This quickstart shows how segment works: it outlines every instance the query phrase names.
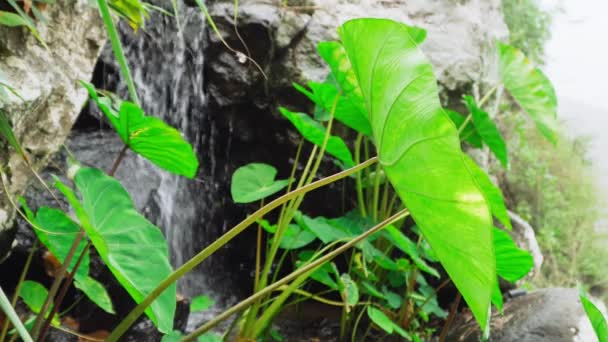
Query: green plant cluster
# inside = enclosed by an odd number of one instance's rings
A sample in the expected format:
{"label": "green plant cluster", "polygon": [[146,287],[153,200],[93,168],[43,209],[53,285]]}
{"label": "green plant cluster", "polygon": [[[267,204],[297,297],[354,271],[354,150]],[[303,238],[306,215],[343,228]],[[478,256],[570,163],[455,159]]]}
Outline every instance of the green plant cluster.
{"label": "green plant cluster", "polygon": [[[440,277],[439,264],[459,291],[454,308],[462,296],[487,337],[492,303],[500,310],[503,300],[498,285],[499,277],[512,282],[524,277],[533,266],[530,254],[518,248],[506,231],[492,226],[495,218],[509,230],[511,226],[501,192],[479,166],[462,151],[462,142],[481,148],[486,145],[503,165],[509,165],[509,151],[491,114],[484,108],[499,87],[504,87],[549,141],[555,142],[556,98],[550,82],[517,48],[497,42],[501,82],[489,90],[481,99],[465,96],[466,114],[445,110],[439,102],[437,83],[430,63],[419,47],[426,39],[426,30],[383,19],[357,19],[346,22],[338,30],[340,42],[321,42],[317,49],[331,70],[325,82],[294,86],[316,105],[315,116],[282,108],[278,110],[303,137],[289,178],[279,180],[273,166],[254,162],[235,171],[230,191],[236,203],[261,202],[258,209],[174,271],[169,263],[168,250],[161,231],[136,211],[128,193],[113,175],[128,149],[167,171],[193,179],[199,164],[193,149],[174,128],[142,111],[106,0],[97,0],[115,52],[130,91],[131,102],[82,82],[125,145],[109,172],[81,166],[74,160],[70,171],[73,187],[56,179],[55,186],[71,206],[73,218],[66,208],[41,207],[34,214],[22,200],[22,214],[34,228],[39,240],[62,264],[49,291],[23,280],[16,291],[37,315],[29,332],[34,339],[42,340],[53,323],[66,290],[72,282],[101,308],[112,313],[112,303],[103,286],[88,275],[89,252],[93,248],[137,304],[106,340],[117,341],[143,312],[165,336],[164,340],[221,339],[207,331],[236,314],[232,327],[242,341],[278,337],[270,323],[284,307],[302,300],[316,300],[342,308],[341,339],[353,339],[371,334],[395,335],[407,340],[424,340],[435,332],[426,326],[431,317],[444,318],[447,314],[437,303],[436,293],[442,285],[434,287],[429,284]],[[172,330],[176,299],[175,282],[247,228],[258,224],[256,269],[253,294],[185,336]],[[340,218],[313,217],[299,210],[307,192],[345,178],[356,190],[357,206]],[[354,130],[358,135],[353,147],[331,131],[335,120]],[[329,155],[344,171],[317,180],[320,163]],[[21,151],[7,117],[0,122],[4,136],[17,151]],[[204,297],[197,297],[192,310],[206,310],[212,303]],[[322,293],[311,293],[306,285],[315,282],[327,289]],[[279,279],[281,266],[288,266],[287,259],[295,262],[287,275]],[[265,215],[279,208],[278,219],[271,221]],[[313,144],[311,152],[305,157],[301,145]],[[17,332],[26,338],[18,322],[13,322]],[[447,323],[439,339],[445,338]],[[305,167],[297,173],[300,161]]]}

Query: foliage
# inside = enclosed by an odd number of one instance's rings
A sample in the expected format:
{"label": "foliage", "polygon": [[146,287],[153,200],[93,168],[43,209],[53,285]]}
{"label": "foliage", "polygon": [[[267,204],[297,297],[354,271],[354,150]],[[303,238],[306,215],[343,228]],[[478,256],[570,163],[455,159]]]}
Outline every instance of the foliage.
{"label": "foliage", "polygon": [[541,2],[538,0],[502,0],[502,10],[506,24],[510,32],[509,40],[510,44],[521,50],[536,63],[543,64],[544,60],[544,47],[550,36],[550,30],[552,19],[551,14],[541,8]]}
{"label": "foliage", "polygon": [[604,218],[601,209],[603,203],[596,194],[597,185],[595,175],[587,158],[588,142],[585,138],[573,138],[563,135],[559,136],[558,144],[554,147],[550,144],[521,117],[506,116],[503,122],[507,129],[508,147],[519,152],[512,157],[510,172],[503,175],[503,183],[511,207],[535,227],[539,244],[544,257],[543,267],[540,275],[534,278],[534,285],[541,287],[552,286],[574,287],[579,281],[599,295],[605,295],[607,281],[608,253],[602,243],[606,238],[606,234],[596,229],[596,222]]}
{"label": "foliage", "polygon": [[155,117],[145,115],[142,109],[135,104],[127,101],[118,101],[114,104],[111,97],[99,96],[97,91],[90,83],[80,82],[88,90],[89,94],[108,119],[119,135],[124,144],[134,151],[158,166],[170,172],[192,178],[196,175],[198,167],[198,161],[191,145],[183,139],[179,131]]}
{"label": "foliage", "polygon": [[[200,335],[236,312],[247,310],[237,324],[239,338],[250,340],[277,335],[270,327],[272,321],[290,299],[301,297],[342,306],[341,339],[350,330],[354,340],[362,324],[369,324],[362,339],[373,329],[417,340],[428,339],[433,332],[424,326],[433,316],[442,320],[447,314],[438,304],[437,291],[427,280],[440,277],[436,262],[441,264],[466,301],[482,329],[487,331],[491,301],[500,308],[503,301],[498,286],[498,276],[512,282],[525,276],[532,266],[530,254],[518,248],[506,232],[493,228],[492,216],[511,228],[502,194],[478,165],[461,151],[463,140],[478,148],[486,144],[506,167],[508,160],[506,147],[492,116],[482,108],[492,91],[479,100],[469,96],[464,98],[470,113],[466,116],[442,108],[431,64],[419,49],[427,31],[385,19],[356,19],[343,24],[338,31],[341,41],[320,43],[319,52],[332,71],[324,83],[308,83],[309,89],[294,85],[318,107],[314,116],[279,108],[282,115],[292,123],[305,140],[314,145],[300,174],[297,170],[302,149],[298,149],[291,177],[276,181],[277,171],[270,165],[255,163],[239,168],[234,174],[230,193],[237,204],[261,201],[287,187],[286,192],[242,221],[173,272],[169,263],[167,246],[159,229],[137,212],[127,191],[112,176],[128,148],[166,170],[193,179],[199,166],[195,152],[176,129],[143,112],[106,0],[97,1],[133,102],[123,101],[88,84],[83,83],[125,145],[109,174],[94,168],[76,167],[73,189],[57,179],[55,185],[69,201],[78,222],[59,209],[41,207],[35,216],[24,203],[23,209],[42,243],[63,263],[50,291],[33,296],[40,313],[33,327],[34,337],[44,339],[45,327],[39,336],[41,318],[47,317],[47,308],[53,300],[59,307],[64,293],[56,291],[65,276],[67,286],[72,281],[100,306],[111,313],[113,306],[102,285],[88,276],[89,250],[91,246],[138,305],[106,340],[115,342],[144,310],[169,341],[182,339],[181,333],[172,331],[176,297],[175,282],[249,226],[257,221],[258,233],[254,294],[209,321],[183,339],[218,340],[218,335]],[[498,43],[502,84],[549,140],[555,141],[555,93],[545,76],[514,47]],[[299,210],[307,192],[349,176],[353,174],[358,206],[339,218],[311,217]],[[135,28],[144,23],[145,7],[136,0],[109,2],[130,18]],[[357,132],[354,155],[343,139],[331,133],[334,118]],[[314,182],[326,153],[346,170]],[[332,299],[307,291],[311,279],[328,288]],[[214,302],[202,295],[193,300],[192,311],[207,310]],[[293,260],[296,268],[286,276],[276,281],[287,261]],[[280,213],[269,222],[263,216],[280,206]],[[10,139],[10,124],[4,119],[1,131]],[[334,258],[352,248],[340,262]],[[364,169],[378,162],[374,171]],[[360,321],[365,313],[370,320]]]}
{"label": "foliage", "polygon": [[253,163],[245,166],[241,167],[234,172],[231,184],[231,196],[236,203],[247,203],[254,202],[267,197],[279,191],[288,185],[289,180],[274,180],[277,172],[275,168],[269,165],[260,163]]}

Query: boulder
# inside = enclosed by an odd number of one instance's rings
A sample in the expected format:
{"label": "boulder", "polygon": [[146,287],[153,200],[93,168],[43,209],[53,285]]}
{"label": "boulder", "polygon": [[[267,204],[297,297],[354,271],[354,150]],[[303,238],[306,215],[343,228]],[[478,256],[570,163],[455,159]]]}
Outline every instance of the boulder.
{"label": "boulder", "polygon": [[[579,298],[579,290],[571,288],[548,288],[534,291],[530,293],[513,299],[507,302],[504,307],[504,314],[493,313],[491,323],[491,342],[511,342],[515,341],[538,342],[592,342],[597,340],[590,322],[585,313]],[[447,339],[455,342],[480,341],[481,334],[476,323],[470,314],[463,314],[457,320]],[[606,312],[605,306],[600,304],[600,310]]]}
{"label": "boulder", "polygon": [[[65,140],[87,97],[86,91],[77,83],[78,79],[89,80],[94,66],[105,40],[105,30],[97,9],[84,0],[71,1],[65,0],[58,0],[53,4],[49,5],[42,11],[49,23],[38,25],[41,38],[48,46],[48,50],[25,28],[0,26],[0,76],[3,82],[13,87],[21,98],[7,92],[6,96],[0,97],[0,109],[6,114],[21,145],[28,153],[35,169],[41,169],[48,161],[49,156],[58,150]],[[8,178],[8,190],[11,196],[22,194],[33,175],[21,157],[3,141],[0,146],[0,163],[7,166],[5,172]],[[10,246],[14,232],[10,230],[14,211],[3,190],[0,199],[0,260],[5,256]]]}

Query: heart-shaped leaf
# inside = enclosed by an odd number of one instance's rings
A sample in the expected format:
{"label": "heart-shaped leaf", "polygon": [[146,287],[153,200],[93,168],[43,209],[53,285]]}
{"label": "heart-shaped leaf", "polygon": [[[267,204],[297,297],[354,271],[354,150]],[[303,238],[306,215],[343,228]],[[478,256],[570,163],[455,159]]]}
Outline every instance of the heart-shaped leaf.
{"label": "heart-shaped leaf", "polygon": [[487,325],[491,297],[496,278],[496,269],[492,235],[492,220],[487,201],[465,164],[458,134],[453,124],[440,105],[437,86],[431,65],[419,48],[408,26],[390,20],[378,19],[358,19],[349,21],[340,27],[339,34],[354,70],[368,111],[380,162],[392,184],[440,261],[468,304],[475,317],[484,330]]}
{"label": "heart-shaped leaf", "polygon": [[[78,225],[61,210],[45,207],[41,207],[34,218],[34,215],[23,198],[19,198],[21,204],[29,220],[38,226],[34,230],[38,238],[60,262],[64,261],[80,228]],[[92,301],[105,311],[112,314],[115,313],[111,300],[105,288],[96,280],[89,276],[89,269],[90,257],[88,252],[83,257],[74,277],[74,284],[79,289]],[[87,242],[82,240],[76,250],[75,256],[79,256],[82,252]],[[78,257],[74,257],[68,269],[71,273]]]}
{"label": "heart-shaped leaf", "polygon": [[536,68],[526,56],[519,50],[514,47],[498,42],[499,68],[502,81],[505,87],[511,95],[528,115],[532,118],[543,135],[550,141],[556,143],[557,115],[557,98],[552,85],[548,79],[540,69]]}
{"label": "heart-shaped leaf", "polygon": [[[315,145],[320,146],[323,144],[326,132],[326,128],[306,114],[304,113],[291,112],[285,108],[279,108],[280,112],[287,118],[304,138]],[[354,164],[351,152],[341,138],[337,136],[329,136],[326,146],[326,152],[335,157],[343,163],[345,167],[352,167]]]}
{"label": "heart-shaped leaf", "polygon": [[487,112],[479,108],[473,97],[469,96],[465,96],[464,99],[466,105],[469,111],[476,130],[486,144],[505,168],[508,166],[508,154],[506,145],[499,130]]}
{"label": "heart-shaped leaf", "polygon": [[[35,222],[44,230],[34,229],[38,238],[60,262],[63,262],[68,254],[74,240],[80,230],[79,225],[70,218],[61,210],[42,206],[37,212]],[[75,279],[83,279],[88,277],[90,259],[88,253],[84,255],[79,267],[76,272]],[[82,240],[79,244],[74,257],[68,269],[71,272],[79,256],[85,247],[86,241]]]}
{"label": "heart-shaped leaf", "polygon": [[273,167],[269,165],[260,163],[252,163],[239,168],[233,173],[231,185],[231,194],[234,202],[239,203],[248,203],[258,201],[276,193],[284,188],[289,184],[289,180],[275,180],[277,170]]}
{"label": "heart-shaped leaf", "polygon": [[81,81],[82,85],[88,90],[90,96],[104,113],[123,141],[130,149],[147,159],[159,167],[176,174],[191,178],[195,177],[199,163],[191,145],[186,142],[179,131],[155,117],[145,115],[142,109],[135,104],[124,100],[118,105],[115,100],[108,97],[99,96],[93,85]]}
{"label": "heart-shaped leaf", "polygon": [[[56,181],[56,186],[66,197],[72,206],[83,228],[102,259],[119,282],[137,303],[141,302],[152,290],[173,271],[169,263],[168,249],[161,231],[137,212],[129,195],[118,181],[97,169],[89,168],[80,168],[74,178],[76,187],[80,194],[80,201],[72,190],[60,181]],[[162,333],[172,332],[176,303],[176,288],[173,284],[153,302],[146,312]]]}

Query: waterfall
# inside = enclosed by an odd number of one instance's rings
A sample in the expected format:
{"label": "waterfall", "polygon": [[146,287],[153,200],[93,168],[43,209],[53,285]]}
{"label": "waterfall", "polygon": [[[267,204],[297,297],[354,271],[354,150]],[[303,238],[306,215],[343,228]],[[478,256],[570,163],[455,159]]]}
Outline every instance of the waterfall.
{"label": "waterfall", "polygon": [[[122,41],[141,104],[146,114],[156,116],[178,129],[195,149],[199,149],[203,138],[205,94],[203,77],[205,36],[204,28],[205,24],[200,9],[180,6],[180,28],[174,18],[158,13],[151,13],[145,27],[136,32],[121,22]],[[201,205],[198,194],[202,188],[199,180],[191,180],[171,174],[155,166],[148,161],[130,152],[119,168],[116,176],[129,191],[137,207],[149,219],[163,230],[171,252],[172,264],[179,267],[199,250],[200,238],[196,236],[197,224],[197,212]],[[73,133],[69,143],[78,158],[108,165],[116,155],[115,151],[120,148],[120,143],[113,132],[94,130],[93,132]],[[112,51],[108,45],[103,53],[94,78],[96,87],[116,92],[124,99],[128,99],[128,92],[125,83],[121,79]],[[178,291],[183,295],[192,296],[208,292],[208,282],[202,271],[189,273],[178,284]],[[109,156],[99,158],[99,148],[109,150],[102,154]],[[87,157],[88,145],[94,145],[90,153],[96,155]],[[96,109],[91,115],[100,115]]]}

